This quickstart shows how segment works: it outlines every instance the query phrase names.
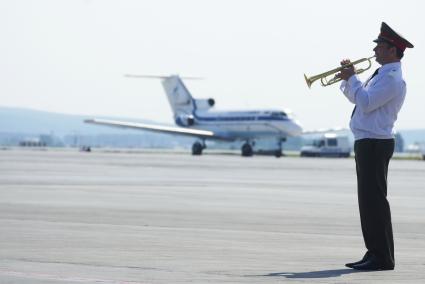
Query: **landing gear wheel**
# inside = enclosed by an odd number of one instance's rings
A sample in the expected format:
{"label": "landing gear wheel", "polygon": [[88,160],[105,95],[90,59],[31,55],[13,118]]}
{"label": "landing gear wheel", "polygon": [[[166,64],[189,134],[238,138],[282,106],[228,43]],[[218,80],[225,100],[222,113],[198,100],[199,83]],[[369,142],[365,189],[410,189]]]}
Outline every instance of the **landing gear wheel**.
{"label": "landing gear wheel", "polygon": [[282,137],[284,138],[278,139],[277,144],[278,144],[278,148],[274,151],[274,156],[277,158],[279,158],[285,155],[282,152],[282,144],[287,140],[286,137]]}
{"label": "landing gear wheel", "polygon": [[244,143],[241,149],[242,153],[240,154],[245,157],[249,157],[253,156],[253,151],[252,147],[249,143],[245,143],[245,145]]}
{"label": "landing gear wheel", "polygon": [[203,146],[200,142],[195,142],[192,147],[192,155],[202,155],[202,151],[204,147]]}

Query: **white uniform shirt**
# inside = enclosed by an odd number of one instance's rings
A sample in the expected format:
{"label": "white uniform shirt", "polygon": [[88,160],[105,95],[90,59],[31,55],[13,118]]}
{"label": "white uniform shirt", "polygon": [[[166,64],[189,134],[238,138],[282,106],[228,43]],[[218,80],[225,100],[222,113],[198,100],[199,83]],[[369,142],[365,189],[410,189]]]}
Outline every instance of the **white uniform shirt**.
{"label": "white uniform shirt", "polygon": [[389,139],[394,137],[393,132],[394,123],[405,99],[406,91],[406,84],[402,76],[401,63],[397,62],[383,65],[379,70],[378,74],[363,85],[356,75],[351,76],[348,81],[343,81],[340,88],[349,101],[355,104],[356,108],[350,122],[350,127],[354,135],[355,140],[367,138],[384,139]]}

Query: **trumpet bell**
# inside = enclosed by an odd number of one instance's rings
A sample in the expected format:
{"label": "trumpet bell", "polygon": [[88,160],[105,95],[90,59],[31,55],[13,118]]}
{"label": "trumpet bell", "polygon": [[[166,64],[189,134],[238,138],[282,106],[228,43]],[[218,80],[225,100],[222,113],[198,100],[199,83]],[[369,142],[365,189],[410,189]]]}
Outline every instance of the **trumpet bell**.
{"label": "trumpet bell", "polygon": [[314,82],[304,74],[304,77],[307,84],[310,89],[312,84]]}

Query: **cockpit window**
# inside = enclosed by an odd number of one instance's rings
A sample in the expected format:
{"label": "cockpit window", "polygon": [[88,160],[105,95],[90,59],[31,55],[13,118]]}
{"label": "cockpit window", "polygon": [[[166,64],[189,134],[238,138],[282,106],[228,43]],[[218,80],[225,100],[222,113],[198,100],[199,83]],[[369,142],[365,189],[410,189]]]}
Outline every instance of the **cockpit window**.
{"label": "cockpit window", "polygon": [[273,112],[270,114],[274,117],[285,117],[288,115],[284,112]]}

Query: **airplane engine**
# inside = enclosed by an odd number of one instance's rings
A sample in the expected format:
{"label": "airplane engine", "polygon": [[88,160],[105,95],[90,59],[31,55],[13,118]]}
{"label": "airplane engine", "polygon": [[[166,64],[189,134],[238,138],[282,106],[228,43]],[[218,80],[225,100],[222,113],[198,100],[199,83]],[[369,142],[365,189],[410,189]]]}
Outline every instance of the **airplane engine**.
{"label": "airplane engine", "polygon": [[215,105],[215,100],[212,98],[208,98],[210,99],[196,99],[195,101],[197,110],[207,110],[211,108]]}
{"label": "airplane engine", "polygon": [[188,115],[184,114],[176,117],[176,124],[182,126],[192,126],[194,124],[195,120],[194,116],[192,115]]}

